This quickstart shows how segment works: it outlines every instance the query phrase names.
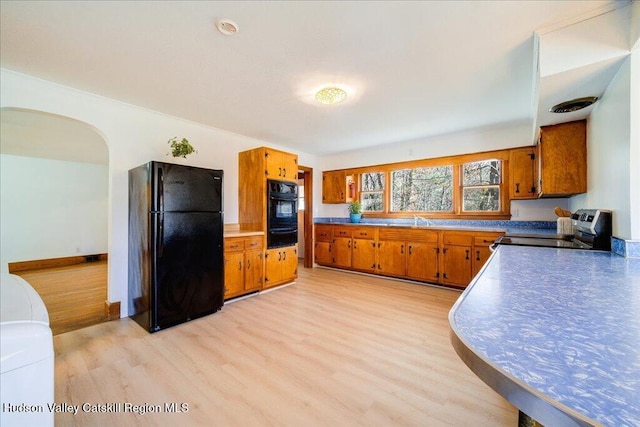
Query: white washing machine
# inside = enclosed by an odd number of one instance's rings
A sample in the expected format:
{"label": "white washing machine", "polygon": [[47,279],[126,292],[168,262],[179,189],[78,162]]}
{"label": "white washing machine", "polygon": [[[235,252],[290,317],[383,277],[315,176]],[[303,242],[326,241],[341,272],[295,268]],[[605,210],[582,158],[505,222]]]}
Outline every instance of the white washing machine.
{"label": "white washing machine", "polygon": [[0,426],[54,426],[54,414],[47,406],[54,403],[54,355],[52,334],[49,324],[49,316],[43,301],[31,285],[19,276],[8,274],[1,274],[0,280]]}

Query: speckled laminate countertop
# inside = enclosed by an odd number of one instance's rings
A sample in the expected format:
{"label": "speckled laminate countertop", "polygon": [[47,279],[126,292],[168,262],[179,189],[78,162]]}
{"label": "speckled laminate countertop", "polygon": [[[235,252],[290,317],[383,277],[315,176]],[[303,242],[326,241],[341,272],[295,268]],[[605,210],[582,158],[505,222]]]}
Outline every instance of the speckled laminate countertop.
{"label": "speckled laminate countertop", "polygon": [[449,314],[452,344],[462,359],[479,377],[521,410],[543,424],[556,426],[575,425],[640,426],[640,259],[624,258],[608,252],[511,246],[500,246],[483,269],[461,296]]}
{"label": "speckled laminate countertop", "polygon": [[337,219],[318,218],[314,220],[314,224],[319,225],[367,226],[382,227],[395,227],[455,231],[476,231],[487,232],[533,234],[556,234],[556,223],[548,221],[513,221],[481,220],[429,220],[427,225],[423,219],[419,221],[415,227],[413,220],[399,219],[401,220],[382,220],[368,219],[358,223],[352,223],[347,220]]}

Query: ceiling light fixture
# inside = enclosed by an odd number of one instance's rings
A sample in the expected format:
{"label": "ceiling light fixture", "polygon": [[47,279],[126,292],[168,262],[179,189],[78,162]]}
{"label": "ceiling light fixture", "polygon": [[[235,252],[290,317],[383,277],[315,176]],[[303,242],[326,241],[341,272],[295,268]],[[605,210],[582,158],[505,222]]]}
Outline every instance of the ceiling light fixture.
{"label": "ceiling light fixture", "polygon": [[315,99],[324,104],[336,104],[341,102],[346,99],[347,95],[346,91],[337,87],[325,87],[316,93]]}
{"label": "ceiling light fixture", "polygon": [[239,30],[239,29],[238,25],[234,22],[228,19],[221,19],[216,22],[216,28],[223,34],[231,36],[236,34]]}
{"label": "ceiling light fixture", "polygon": [[553,106],[549,111],[555,113],[566,113],[580,110],[589,106],[596,102],[598,99],[598,97],[583,97],[564,102],[558,104]]}

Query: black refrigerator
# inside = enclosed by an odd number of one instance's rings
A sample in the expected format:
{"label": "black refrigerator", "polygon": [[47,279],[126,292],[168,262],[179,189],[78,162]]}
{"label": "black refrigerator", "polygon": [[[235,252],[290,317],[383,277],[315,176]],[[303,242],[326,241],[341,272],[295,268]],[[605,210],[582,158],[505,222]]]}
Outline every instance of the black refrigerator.
{"label": "black refrigerator", "polygon": [[155,332],[220,310],[224,301],[223,238],[223,171],[156,162],[150,162],[129,171],[128,312],[129,316],[149,332]]}

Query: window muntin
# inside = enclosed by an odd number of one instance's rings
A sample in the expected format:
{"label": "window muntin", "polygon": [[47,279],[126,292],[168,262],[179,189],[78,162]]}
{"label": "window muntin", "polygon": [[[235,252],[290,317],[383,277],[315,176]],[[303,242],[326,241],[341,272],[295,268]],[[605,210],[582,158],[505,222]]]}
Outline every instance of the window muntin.
{"label": "window muntin", "polygon": [[451,212],[453,208],[453,165],[444,166],[416,168],[398,170],[391,172],[391,212]]}
{"label": "window muntin", "polygon": [[385,172],[370,172],[368,173],[361,173],[360,178],[361,188],[360,188],[362,208],[364,212],[383,212],[384,208]]}
{"label": "window muntin", "polygon": [[495,159],[489,159],[473,162],[462,164],[462,212],[498,212],[501,210],[500,197],[500,186],[502,182],[502,161]]}

